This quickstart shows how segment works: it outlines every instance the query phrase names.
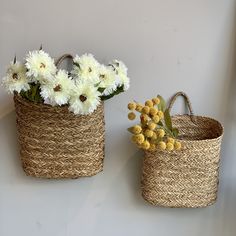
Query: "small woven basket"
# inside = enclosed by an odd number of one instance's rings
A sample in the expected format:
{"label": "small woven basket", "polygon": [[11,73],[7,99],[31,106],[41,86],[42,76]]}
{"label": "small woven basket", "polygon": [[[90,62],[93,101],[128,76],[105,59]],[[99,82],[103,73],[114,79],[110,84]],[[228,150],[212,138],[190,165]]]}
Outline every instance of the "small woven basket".
{"label": "small woven basket", "polygon": [[179,138],[182,144],[182,149],[179,151],[171,151],[171,152],[159,150],[153,151],[146,151],[143,163],[143,171],[141,184],[142,194],[145,200],[154,205],[158,205],[168,207],[205,207],[214,203],[217,197],[218,181],[218,173],[220,156],[221,142],[223,134],[223,127],[219,122],[211,118],[193,115],[191,104],[186,94],[182,92],[177,92],[172,98],[170,102],[169,109],[170,111],[178,95],[184,97],[190,111],[190,115],[177,115],[172,117],[173,126],[179,129]]}
{"label": "small woven basket", "polygon": [[[16,118],[20,148],[20,154],[24,171],[28,175],[36,177],[53,179],[62,178],[77,178],[83,176],[91,176],[96,174],[103,170],[104,148],[104,139],[105,127],[103,102],[91,115],[75,115],[69,111],[67,106],[55,107],[45,104],[30,102],[15,93],[14,99],[16,111]],[[57,65],[66,58],[73,58],[69,54],[65,54],[57,61]]]}

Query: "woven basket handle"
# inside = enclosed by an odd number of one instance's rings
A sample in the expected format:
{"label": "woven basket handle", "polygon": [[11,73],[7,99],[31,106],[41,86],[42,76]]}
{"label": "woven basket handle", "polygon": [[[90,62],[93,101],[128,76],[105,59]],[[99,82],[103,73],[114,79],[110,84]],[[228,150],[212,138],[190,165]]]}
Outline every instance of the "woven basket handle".
{"label": "woven basket handle", "polygon": [[170,112],[172,108],[177,98],[177,97],[182,96],[184,98],[190,113],[191,118],[195,117],[194,116],[194,115],[191,103],[187,95],[186,93],[185,95],[185,93],[181,91],[182,92],[178,92],[174,95],[173,96],[170,100],[168,108],[168,109]]}
{"label": "woven basket handle", "polygon": [[66,59],[72,59],[73,61],[73,56],[70,54],[63,54],[62,56],[57,59],[55,63],[56,67],[60,67],[58,66]]}

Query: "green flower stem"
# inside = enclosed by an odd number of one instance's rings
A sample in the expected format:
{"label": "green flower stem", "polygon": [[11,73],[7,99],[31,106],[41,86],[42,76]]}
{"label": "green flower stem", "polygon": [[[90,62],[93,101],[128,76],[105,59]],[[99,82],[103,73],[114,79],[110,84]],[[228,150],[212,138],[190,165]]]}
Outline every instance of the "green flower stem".
{"label": "green flower stem", "polygon": [[175,137],[171,131],[166,127],[162,124],[164,123],[162,123],[158,125],[160,126],[160,127],[164,129],[165,132],[169,134],[172,138],[176,138]]}

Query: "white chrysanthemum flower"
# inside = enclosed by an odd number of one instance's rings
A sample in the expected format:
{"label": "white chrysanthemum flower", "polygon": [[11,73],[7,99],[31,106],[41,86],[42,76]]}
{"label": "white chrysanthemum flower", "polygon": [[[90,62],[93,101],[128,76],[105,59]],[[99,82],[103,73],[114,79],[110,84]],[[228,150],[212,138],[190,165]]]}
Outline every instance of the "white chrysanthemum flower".
{"label": "white chrysanthemum flower", "polygon": [[99,78],[98,76],[100,64],[97,61],[92,54],[85,54],[79,57],[77,54],[74,59],[73,58],[74,64],[72,72],[73,75],[80,80],[87,80],[95,84],[95,83],[99,82]]}
{"label": "white chrysanthemum flower", "polygon": [[124,91],[128,90],[130,86],[130,80],[127,75],[128,68],[127,70],[127,68],[123,62],[118,60],[114,60],[108,65],[111,65],[116,72],[119,81],[118,82],[120,86],[124,86]]}
{"label": "white chrysanthemum flower", "polygon": [[54,63],[54,60],[50,57],[48,53],[47,53],[42,50],[38,50],[30,52],[29,52],[26,58],[26,68],[28,69],[27,74],[34,82],[37,81],[42,82],[44,83],[46,79],[51,79],[52,75],[54,75],[56,72],[56,67]]}
{"label": "white chrysanthemum flower", "polygon": [[91,83],[80,81],[80,82],[76,84],[75,90],[69,102],[70,106],[69,105],[69,110],[76,114],[86,115],[91,113],[96,110],[96,109],[100,102],[100,92],[98,92],[97,88]]}
{"label": "white chrysanthemum flower", "polygon": [[18,62],[14,63],[12,62],[8,68],[7,71],[6,76],[4,77],[2,82],[4,87],[5,87],[8,92],[12,93],[15,91],[19,93],[22,91],[26,91],[30,89],[30,87],[28,83],[29,82],[26,76],[26,69],[24,65],[22,63]]}
{"label": "white chrysanthemum flower", "polygon": [[57,105],[62,105],[67,104],[73,92],[74,88],[75,85],[73,80],[69,77],[67,72],[64,70],[59,70],[53,79],[52,79],[45,84],[42,84],[40,88],[41,88],[41,92],[40,93],[41,95],[44,99],[48,103],[54,106]]}
{"label": "white chrysanthemum flower", "polygon": [[99,74],[100,84],[99,82],[99,87],[104,88],[106,88],[105,89],[102,94],[103,95],[109,95],[114,92],[119,84],[117,79],[116,76],[117,76],[115,72],[111,67],[106,67],[108,66],[101,65],[100,67]]}

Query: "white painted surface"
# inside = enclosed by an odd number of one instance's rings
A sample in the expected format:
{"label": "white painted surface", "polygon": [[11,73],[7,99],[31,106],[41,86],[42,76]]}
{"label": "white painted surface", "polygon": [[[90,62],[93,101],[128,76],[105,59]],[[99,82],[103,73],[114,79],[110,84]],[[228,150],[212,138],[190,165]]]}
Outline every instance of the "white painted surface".
{"label": "white painted surface", "polygon": [[[0,76],[3,76],[7,64],[12,59],[15,52],[20,59],[27,51],[37,48],[42,42],[45,50],[56,57],[66,52],[75,53],[92,52],[103,63],[115,57],[123,60],[129,68],[129,74],[132,79],[131,88],[127,93],[106,102],[106,155],[104,172],[94,177],[75,180],[51,181],[35,179],[25,176],[20,165],[16,135],[14,111],[9,113],[13,106],[11,97],[0,88],[0,236],[79,236],[99,235],[108,236],[133,235],[190,236],[236,236],[236,184],[235,158],[236,154],[235,139],[236,126],[235,89],[236,85],[235,66],[236,62],[235,53],[235,12],[236,2],[232,0],[164,0],[129,1],[125,0],[102,0],[98,1],[86,0],[63,1],[1,0],[0,5]],[[208,115],[220,120],[224,124],[226,132],[223,145],[222,155],[219,198],[214,206],[203,209],[173,209],[154,207],[146,203],[140,196],[140,174],[142,155],[130,142],[126,129],[130,124],[126,118],[126,103],[134,98],[140,102],[161,92],[167,98],[178,90],[183,90],[190,95],[196,114]],[[176,111],[183,111],[178,101]]]}

